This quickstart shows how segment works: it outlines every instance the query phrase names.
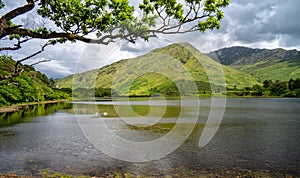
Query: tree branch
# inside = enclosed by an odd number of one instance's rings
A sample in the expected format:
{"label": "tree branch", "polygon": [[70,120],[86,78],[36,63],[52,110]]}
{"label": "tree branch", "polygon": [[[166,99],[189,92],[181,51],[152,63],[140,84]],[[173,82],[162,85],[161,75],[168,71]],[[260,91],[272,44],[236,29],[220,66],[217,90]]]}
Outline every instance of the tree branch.
{"label": "tree branch", "polygon": [[44,60],[40,60],[30,65],[30,66],[34,66],[38,64],[46,62],[50,62],[52,60],[48,59],[49,60],[46,59],[42,59]]}
{"label": "tree branch", "polygon": [[65,38],[69,40],[77,40],[82,41],[88,43],[92,41],[92,39],[88,38],[75,34],[68,33],[62,32],[52,32],[45,34],[38,33],[33,31],[29,29],[17,28],[7,28],[4,32],[0,37],[1,38],[3,38],[5,36],[14,34],[18,34],[24,37],[27,36],[32,38],[47,39],[64,38]]}
{"label": "tree branch", "polygon": [[[48,42],[44,44],[41,48],[42,49],[38,51],[29,56],[26,57],[20,60],[17,60],[15,66],[14,73],[12,74],[7,75],[3,76],[0,77],[0,81],[6,80],[7,79],[11,79],[20,75],[24,72],[24,67],[23,69],[19,69],[19,64],[20,66],[21,62],[23,62],[43,52],[47,46],[52,45],[52,44]],[[43,62],[48,62],[51,60],[41,60],[39,61],[34,63],[29,66],[33,66]]]}
{"label": "tree branch", "polygon": [[29,56],[26,57],[22,59],[17,61],[17,63],[20,63],[25,61],[28,60],[28,59],[33,57],[43,52],[45,48],[46,47],[50,45],[52,45],[48,42],[42,46],[41,50],[38,51]]}
{"label": "tree branch", "polygon": [[23,40],[18,39],[18,41],[15,45],[14,43],[14,47],[4,47],[0,48],[0,51],[9,50],[17,50],[21,48],[21,44],[26,42],[30,40],[31,39],[33,38],[26,38]]}
{"label": "tree branch", "polygon": [[16,17],[29,11],[33,9],[35,5],[34,4],[35,1],[33,0],[27,0],[27,4],[21,7],[19,7],[9,12],[3,16],[2,15],[1,19],[6,19],[4,20],[8,21]]}

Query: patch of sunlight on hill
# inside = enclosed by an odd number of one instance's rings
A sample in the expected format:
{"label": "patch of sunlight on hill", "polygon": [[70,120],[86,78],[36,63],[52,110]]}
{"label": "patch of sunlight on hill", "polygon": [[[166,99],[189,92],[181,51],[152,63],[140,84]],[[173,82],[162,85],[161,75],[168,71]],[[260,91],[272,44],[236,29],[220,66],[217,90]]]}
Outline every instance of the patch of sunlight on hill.
{"label": "patch of sunlight on hill", "polygon": [[268,62],[260,63],[255,65],[251,65],[238,67],[238,69],[242,70],[246,72],[247,72],[255,77],[257,77],[260,82],[262,82],[266,80],[274,80],[287,81],[291,79],[291,78],[295,79],[300,77],[300,63],[284,61],[285,62],[281,62],[270,65],[266,65],[264,64]]}
{"label": "patch of sunlight on hill", "polygon": [[[162,48],[156,49],[144,55],[131,59],[125,59],[120,61],[96,70],[90,71],[80,74],[76,74],[73,87],[92,87],[92,86],[108,88],[112,88],[125,95],[128,91],[135,94],[151,94],[158,91],[169,92],[178,92],[173,82],[185,83],[194,82],[200,90],[210,90],[210,84],[216,86],[223,86],[222,71],[219,69],[223,69],[226,79],[226,85],[230,87],[236,86],[240,88],[247,86],[251,86],[258,83],[254,77],[227,66],[223,66],[200,52],[188,43],[180,43],[178,44],[173,44]],[[72,76],[70,76],[58,81],[59,87],[70,87],[73,81]],[[208,78],[212,79],[210,82]]]}

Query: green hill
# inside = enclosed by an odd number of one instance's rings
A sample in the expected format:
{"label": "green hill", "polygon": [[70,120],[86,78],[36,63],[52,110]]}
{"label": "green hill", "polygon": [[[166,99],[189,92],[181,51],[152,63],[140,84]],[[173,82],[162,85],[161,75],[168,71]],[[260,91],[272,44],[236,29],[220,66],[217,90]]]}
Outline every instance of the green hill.
{"label": "green hill", "polygon": [[178,86],[188,87],[192,83],[196,84],[201,94],[211,90],[211,84],[215,88],[222,87],[222,78],[218,77],[222,75],[222,71],[218,70],[220,68],[223,70],[225,77],[227,87],[235,87],[242,88],[246,86],[251,86],[258,83],[254,77],[239,71],[231,67],[222,65],[213,60],[200,52],[188,43],[178,43],[154,50],[148,53],[138,57],[130,59],[125,59],[99,69],[90,71],[84,73],[72,75],[62,79],[57,82],[57,87],[90,88],[111,88],[121,95],[150,95],[158,93],[168,94],[170,95],[178,93]]}
{"label": "green hill", "polygon": [[[36,70],[32,67],[27,65],[20,65],[20,68],[25,69],[23,73],[19,76],[13,78],[0,81],[0,105],[7,105],[25,102],[33,102],[49,100],[64,99],[70,96],[67,92],[62,89],[55,89],[51,86],[53,86],[54,82],[50,80],[43,74]],[[16,62],[9,57],[2,55],[4,56],[0,56],[0,76],[4,76],[13,73]]]}
{"label": "green hill", "polygon": [[292,79],[300,78],[300,54],[298,60],[295,60],[274,62],[265,60],[266,61],[261,61],[254,64],[253,65],[237,66],[235,68],[248,73],[253,76],[259,79],[257,80],[261,82],[262,82],[266,80],[273,80],[288,81]]}
{"label": "green hill", "polygon": [[300,51],[295,50],[273,49],[272,50],[266,49],[255,49],[243,47],[231,47],[221,49],[208,53],[207,55],[216,60],[220,61],[220,63],[225,65],[230,66],[249,74],[254,77],[258,78],[258,81],[262,82],[266,80],[273,80],[288,81],[292,79],[300,78]]}

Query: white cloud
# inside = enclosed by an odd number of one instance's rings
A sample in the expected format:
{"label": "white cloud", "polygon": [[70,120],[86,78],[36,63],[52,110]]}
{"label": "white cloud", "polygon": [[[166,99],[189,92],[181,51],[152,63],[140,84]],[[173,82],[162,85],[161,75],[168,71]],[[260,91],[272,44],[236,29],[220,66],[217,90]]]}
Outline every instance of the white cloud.
{"label": "white cloud", "polygon": [[[49,77],[49,73],[50,74],[54,77],[66,76],[67,75],[73,74],[73,71],[69,68],[63,65],[60,61],[52,60],[51,61],[43,63],[38,64],[35,68],[40,71],[44,71]],[[39,60],[45,60],[43,58]]]}

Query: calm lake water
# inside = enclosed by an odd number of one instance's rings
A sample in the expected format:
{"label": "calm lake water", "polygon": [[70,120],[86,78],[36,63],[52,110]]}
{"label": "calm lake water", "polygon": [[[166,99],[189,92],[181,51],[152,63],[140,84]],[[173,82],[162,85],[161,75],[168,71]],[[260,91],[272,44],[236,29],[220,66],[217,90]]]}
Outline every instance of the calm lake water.
{"label": "calm lake water", "polygon": [[[0,114],[0,174],[13,173],[23,175],[38,175],[41,169],[45,169],[77,175],[103,176],[117,173],[129,173],[133,175],[157,176],[172,175],[187,177],[202,174],[236,175],[240,173],[253,172],[264,173],[273,176],[291,175],[297,177],[300,173],[300,99],[282,98],[228,98],[225,113],[221,125],[213,139],[204,147],[200,148],[198,142],[210,110],[210,99],[201,99],[200,112],[196,126],[188,140],[172,153],[158,160],[139,163],[135,163],[117,160],[106,155],[95,148],[84,135],[78,123],[78,119],[84,118],[103,119],[116,134],[132,141],[147,141],[156,139],[168,133],[178,118],[182,108],[189,110],[192,106],[180,106],[180,100],[171,100],[167,102],[168,107],[162,108],[166,103],[160,100],[151,101],[152,110],[147,100],[139,99],[131,103],[131,108],[140,115],[152,114],[148,117],[156,118],[164,111],[163,117],[158,124],[148,127],[136,127],[119,120],[115,107],[126,110],[127,103],[120,101],[101,100],[94,102],[87,102],[62,103],[31,106],[19,112]],[[138,118],[130,113],[122,112],[123,116],[133,120]],[[180,116],[188,119],[192,115],[186,114]]]}

